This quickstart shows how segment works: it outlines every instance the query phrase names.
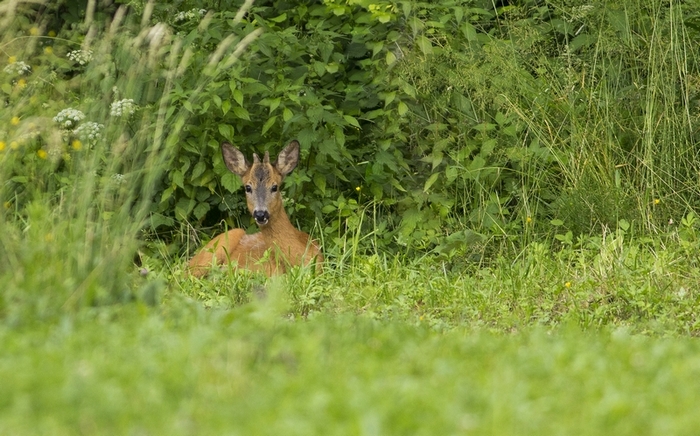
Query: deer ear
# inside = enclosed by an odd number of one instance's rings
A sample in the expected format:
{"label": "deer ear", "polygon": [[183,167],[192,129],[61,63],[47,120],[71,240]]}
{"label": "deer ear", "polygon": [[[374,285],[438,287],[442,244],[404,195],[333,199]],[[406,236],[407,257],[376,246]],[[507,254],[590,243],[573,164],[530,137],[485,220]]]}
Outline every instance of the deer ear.
{"label": "deer ear", "polygon": [[222,143],[221,148],[224,162],[230,171],[242,177],[247,172],[250,167],[249,163],[245,159],[244,155],[239,150],[228,143]]}
{"label": "deer ear", "polygon": [[274,165],[278,172],[284,176],[292,172],[293,169],[297,166],[299,158],[299,151],[300,145],[297,140],[292,140],[280,153]]}

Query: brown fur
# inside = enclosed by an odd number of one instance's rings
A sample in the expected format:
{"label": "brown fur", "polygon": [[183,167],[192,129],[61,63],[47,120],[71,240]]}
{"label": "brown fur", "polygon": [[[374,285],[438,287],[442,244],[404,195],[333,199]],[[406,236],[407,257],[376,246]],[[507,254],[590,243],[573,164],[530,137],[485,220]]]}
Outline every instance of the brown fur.
{"label": "brown fur", "polygon": [[315,261],[317,269],[321,267],[323,257],[315,241],[311,241],[308,234],[298,230],[291,224],[283,206],[279,188],[285,176],[297,166],[299,155],[299,143],[295,140],[290,142],[280,154],[274,163],[269,163],[269,153],[265,154],[263,161],[255,154],[252,164],[247,161],[239,150],[227,143],[222,144],[222,153],[228,169],[240,176],[245,187],[248,209],[255,219],[260,229],[258,233],[247,235],[243,229],[234,229],[219,235],[206,244],[189,262],[188,271],[197,278],[206,274],[214,262],[219,265],[228,262],[234,262],[240,267],[255,271],[262,271],[269,276],[285,273],[288,267],[304,264],[308,265]]}

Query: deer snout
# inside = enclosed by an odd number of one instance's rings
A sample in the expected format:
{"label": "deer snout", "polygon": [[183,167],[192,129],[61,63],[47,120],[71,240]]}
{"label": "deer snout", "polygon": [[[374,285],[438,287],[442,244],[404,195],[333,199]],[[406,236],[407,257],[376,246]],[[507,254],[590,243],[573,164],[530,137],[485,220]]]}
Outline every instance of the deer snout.
{"label": "deer snout", "polygon": [[269,219],[269,212],[266,210],[255,210],[252,215],[258,225],[264,225],[268,223]]}

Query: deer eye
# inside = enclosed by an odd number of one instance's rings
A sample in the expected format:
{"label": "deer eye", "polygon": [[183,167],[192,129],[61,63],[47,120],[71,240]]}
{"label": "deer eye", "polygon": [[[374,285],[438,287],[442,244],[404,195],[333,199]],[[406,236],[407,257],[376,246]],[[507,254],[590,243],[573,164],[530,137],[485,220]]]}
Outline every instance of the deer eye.
{"label": "deer eye", "polygon": [[245,191],[248,193],[252,193],[252,186],[250,185],[246,185],[245,187]]}
{"label": "deer eye", "polygon": [[273,193],[278,191],[278,187],[277,185],[273,185],[271,188],[271,192],[273,192]]}

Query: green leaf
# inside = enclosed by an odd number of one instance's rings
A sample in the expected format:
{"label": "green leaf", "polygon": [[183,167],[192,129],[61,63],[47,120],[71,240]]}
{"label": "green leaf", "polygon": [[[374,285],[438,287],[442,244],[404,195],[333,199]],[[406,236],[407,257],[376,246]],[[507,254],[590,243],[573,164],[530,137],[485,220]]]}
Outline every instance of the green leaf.
{"label": "green leaf", "polygon": [[231,107],[231,102],[230,100],[226,100],[222,102],[221,107],[223,114],[226,115],[229,111]]}
{"label": "green leaf", "polygon": [[194,179],[200,176],[206,170],[207,166],[203,161],[201,161],[197,163],[193,169],[190,178]]}
{"label": "green leaf", "polygon": [[184,189],[184,177],[183,173],[179,170],[174,170],[176,171],[171,172],[171,178],[174,185],[179,186],[179,187]]}
{"label": "green leaf", "polygon": [[262,131],[262,135],[266,135],[265,134],[274,124],[276,120],[277,116],[273,116],[267,120],[263,126]]}
{"label": "green leaf", "polygon": [[206,202],[199,202],[195,208],[194,207],[193,213],[196,219],[198,220],[205,216],[206,214],[210,209],[210,204]]}
{"label": "green leaf", "polygon": [[398,107],[398,114],[401,116],[405,115],[408,111],[408,106],[403,102],[399,102]]}
{"label": "green leaf", "polygon": [[287,19],[287,15],[288,14],[284,13],[274,18],[270,18],[269,20],[276,23],[280,23],[286,20]]}
{"label": "green leaf", "polygon": [[333,74],[337,72],[339,68],[339,66],[337,63],[333,62],[326,65],[325,68],[327,72]]}
{"label": "green leaf", "polygon": [[429,55],[433,53],[433,49],[432,44],[429,39],[424,36],[421,35],[416,38],[416,42],[418,46],[421,50],[424,55]]}
{"label": "green leaf", "polygon": [[241,107],[234,107],[233,110],[234,114],[239,118],[244,119],[250,121],[250,117],[249,113],[245,108]]}
{"label": "green leaf", "polygon": [[558,219],[554,219],[550,221],[550,225],[551,224],[556,227],[561,226],[565,223],[562,220]]}
{"label": "green leaf", "polygon": [[290,120],[293,116],[293,112],[288,108],[284,108],[283,113],[283,118],[284,122],[286,122]]}
{"label": "green leaf", "polygon": [[234,136],[234,127],[228,124],[219,124],[218,126],[218,130],[220,134],[224,139],[228,140],[232,140]]}
{"label": "green leaf", "polygon": [[385,60],[386,60],[387,65],[391,65],[395,63],[397,59],[395,54],[389,50],[390,51],[387,51]]}
{"label": "green leaf", "polygon": [[325,174],[321,173],[316,173],[313,178],[314,183],[319,189],[322,193],[323,194],[325,194],[327,180]]}
{"label": "green leaf", "polygon": [[238,176],[231,172],[227,171],[221,178],[221,185],[228,191],[232,193],[236,192],[241,186]]}
{"label": "green leaf", "polygon": [[439,173],[433,173],[426,181],[424,185],[423,192],[427,193],[431,186],[437,181],[439,177]]}
{"label": "green leaf", "polygon": [[355,117],[348,115],[343,115],[343,117],[348,124],[355,127],[360,128],[360,125],[358,121]]}
{"label": "green leaf", "polygon": [[232,91],[232,95],[234,99],[238,104],[238,105],[243,106],[243,94],[241,90],[240,89],[236,89]]}
{"label": "green leaf", "polygon": [[477,38],[477,34],[476,30],[472,24],[467,21],[466,20],[462,26],[462,32],[465,38],[469,41],[475,41]]}
{"label": "green leaf", "polygon": [[281,98],[275,98],[270,101],[270,107],[269,112],[270,114],[278,108],[281,102]]}

